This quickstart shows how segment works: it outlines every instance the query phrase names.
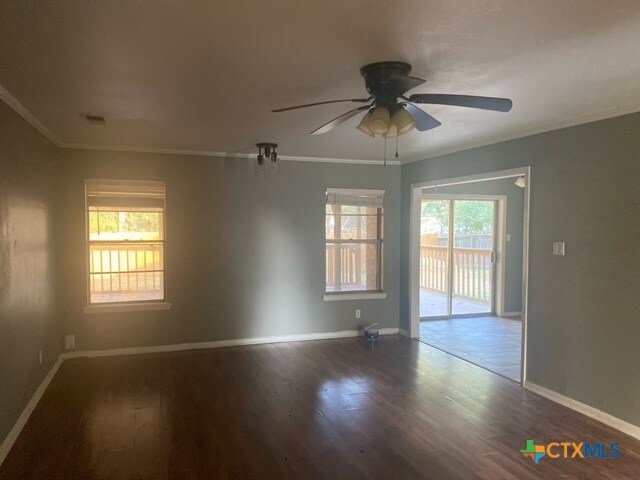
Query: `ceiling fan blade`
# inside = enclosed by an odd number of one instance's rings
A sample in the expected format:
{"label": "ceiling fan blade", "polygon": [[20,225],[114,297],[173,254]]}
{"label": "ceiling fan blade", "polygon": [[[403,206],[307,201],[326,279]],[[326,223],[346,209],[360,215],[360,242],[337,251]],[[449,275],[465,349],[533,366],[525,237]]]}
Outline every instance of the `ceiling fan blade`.
{"label": "ceiling fan blade", "polygon": [[276,113],[281,112],[298,109],[315,106],[327,104],[347,102],[352,102],[365,103],[370,101],[373,97],[368,97],[370,98],[352,99],[335,100],[319,102],[283,108],[272,110],[272,113]]}
{"label": "ceiling fan blade", "polygon": [[403,103],[404,107],[407,111],[416,121],[416,129],[420,131],[426,131],[437,127],[441,125],[439,121],[421,109],[417,106],[411,103]]}
{"label": "ceiling fan blade", "polygon": [[382,88],[382,92],[398,96],[426,82],[425,80],[420,78],[395,73],[391,73]]}
{"label": "ceiling fan blade", "polygon": [[318,135],[326,133],[330,131],[337,126],[361,112],[370,108],[372,105],[362,106],[347,112],[335,118],[309,133],[312,135]]}
{"label": "ceiling fan blade", "polygon": [[513,104],[511,100],[506,98],[487,97],[464,95],[442,94],[414,94],[409,97],[409,101],[420,104],[434,104],[449,105],[481,109],[504,112],[510,111]]}

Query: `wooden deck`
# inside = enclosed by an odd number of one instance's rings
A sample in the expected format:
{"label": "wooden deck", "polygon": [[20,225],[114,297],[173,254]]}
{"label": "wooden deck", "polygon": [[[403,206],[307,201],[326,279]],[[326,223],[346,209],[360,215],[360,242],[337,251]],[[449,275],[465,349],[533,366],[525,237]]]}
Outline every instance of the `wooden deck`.
{"label": "wooden deck", "polygon": [[[586,417],[525,390],[513,382],[419,342],[398,336],[388,336],[373,344],[355,338],[118,357],[71,360],[64,362],[0,469],[0,479],[270,479],[399,479],[524,480],[569,478],[586,480],[637,479],[640,471],[640,442]],[[538,465],[520,453],[529,438],[540,444],[556,441],[621,443],[622,456],[617,459],[542,459]]]}
{"label": "wooden deck", "polygon": [[[439,316],[443,316],[447,315],[447,296],[443,293],[439,293],[421,289],[420,292],[420,317]],[[452,306],[454,314],[471,314],[490,313],[491,308],[488,304],[461,298],[454,297]]]}

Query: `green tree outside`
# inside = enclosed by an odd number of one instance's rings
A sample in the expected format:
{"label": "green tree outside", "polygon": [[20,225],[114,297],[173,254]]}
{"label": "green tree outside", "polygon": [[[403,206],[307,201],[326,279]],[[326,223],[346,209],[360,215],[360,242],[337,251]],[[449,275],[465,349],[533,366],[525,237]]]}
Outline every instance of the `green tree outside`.
{"label": "green tree outside", "polygon": [[[458,200],[454,202],[454,213],[455,221],[454,228],[456,236],[491,234],[493,231],[494,207],[494,203],[490,201],[472,201]],[[449,201],[429,201],[422,203],[422,217],[433,217],[440,226],[440,237],[448,237],[449,209]]]}
{"label": "green tree outside", "polygon": [[[161,232],[161,217],[160,212],[90,212],[89,218],[90,224],[90,232],[95,233],[141,232]],[[121,213],[125,216],[121,225],[120,221],[120,216]]]}

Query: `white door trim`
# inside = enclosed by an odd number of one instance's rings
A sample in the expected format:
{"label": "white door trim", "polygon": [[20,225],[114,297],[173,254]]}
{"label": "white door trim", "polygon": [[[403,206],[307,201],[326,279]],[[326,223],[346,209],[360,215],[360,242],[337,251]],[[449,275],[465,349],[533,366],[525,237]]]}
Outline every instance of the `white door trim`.
{"label": "white door trim", "polygon": [[[412,183],[410,187],[410,210],[409,293],[410,326],[409,331],[411,338],[419,338],[420,319],[419,306],[419,269],[420,247],[420,204],[423,197],[423,189],[427,189],[452,185],[525,176],[524,200],[523,257],[522,302],[522,336],[521,359],[521,385],[526,381],[526,377],[528,309],[529,253],[529,220],[530,210],[531,168],[527,166],[517,168],[459,177],[424,182]],[[473,197],[480,198],[481,194]]]}

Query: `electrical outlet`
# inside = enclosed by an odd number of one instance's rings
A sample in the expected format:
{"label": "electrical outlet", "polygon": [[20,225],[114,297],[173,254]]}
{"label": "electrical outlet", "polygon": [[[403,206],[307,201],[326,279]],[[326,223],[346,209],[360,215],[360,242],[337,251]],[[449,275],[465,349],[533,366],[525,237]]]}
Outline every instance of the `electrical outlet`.
{"label": "electrical outlet", "polygon": [[360,309],[356,309],[355,312],[355,317],[356,319],[360,319],[361,317],[361,311]]}
{"label": "electrical outlet", "polygon": [[43,361],[43,354],[42,350],[39,350],[38,358],[39,360],[39,365],[42,365]]}
{"label": "electrical outlet", "polygon": [[75,335],[66,335],[65,338],[65,350],[74,350],[75,348]]}
{"label": "electrical outlet", "polygon": [[565,242],[553,242],[553,255],[558,256],[564,256],[565,254]]}

